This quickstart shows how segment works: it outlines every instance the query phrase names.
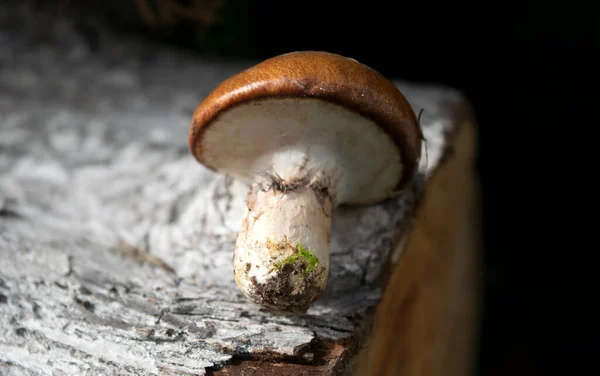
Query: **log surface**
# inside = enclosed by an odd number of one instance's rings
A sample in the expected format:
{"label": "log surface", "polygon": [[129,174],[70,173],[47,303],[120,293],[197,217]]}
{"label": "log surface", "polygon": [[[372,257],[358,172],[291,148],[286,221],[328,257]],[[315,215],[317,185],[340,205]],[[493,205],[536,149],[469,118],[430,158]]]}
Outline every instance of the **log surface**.
{"label": "log surface", "polygon": [[382,276],[392,248],[410,231],[410,220],[425,183],[445,155],[455,107],[463,100],[460,94],[449,89],[396,82],[417,113],[424,108],[421,120],[427,147],[415,185],[400,197],[369,207],[340,207],[333,216],[331,272],[327,293],[304,315],[297,317],[273,316],[245,299],[234,283],[231,263],[234,243],[242,216],[247,186],[224,176],[210,172],[195,162],[185,142],[192,110],[218,82],[256,62],[221,62],[111,34],[100,26],[83,34],[69,22],[42,14],[32,17],[21,9],[5,9],[0,38],[0,335],[0,375],[96,375],[211,374],[223,366],[252,359],[269,359],[308,369],[303,374],[336,374],[344,357],[353,356],[350,341],[361,341],[382,293]]}

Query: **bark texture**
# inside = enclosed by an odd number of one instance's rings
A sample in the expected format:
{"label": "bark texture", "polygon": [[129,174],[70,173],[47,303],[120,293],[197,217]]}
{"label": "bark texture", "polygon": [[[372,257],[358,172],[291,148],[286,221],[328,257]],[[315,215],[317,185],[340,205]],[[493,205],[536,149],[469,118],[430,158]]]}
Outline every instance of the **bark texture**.
{"label": "bark texture", "polygon": [[421,120],[427,147],[415,185],[401,196],[378,205],[340,208],[333,215],[331,273],[327,293],[302,317],[276,316],[262,311],[243,296],[233,281],[232,259],[235,239],[242,219],[247,187],[228,177],[212,173],[195,162],[187,147],[187,130],[193,109],[219,81],[255,62],[216,62],[187,53],[113,35],[99,25],[83,28],[43,13],[32,16],[29,9],[0,7],[5,19],[0,30],[0,341],[0,375],[118,375],[219,374],[226,365],[234,372],[246,361],[273,360],[298,368],[294,374],[336,374],[368,331],[374,308],[381,297],[383,273],[392,249],[410,230],[410,219],[423,192],[423,186],[445,155],[449,134],[453,133],[452,111],[463,98],[450,89],[397,83],[417,113],[424,108]]}

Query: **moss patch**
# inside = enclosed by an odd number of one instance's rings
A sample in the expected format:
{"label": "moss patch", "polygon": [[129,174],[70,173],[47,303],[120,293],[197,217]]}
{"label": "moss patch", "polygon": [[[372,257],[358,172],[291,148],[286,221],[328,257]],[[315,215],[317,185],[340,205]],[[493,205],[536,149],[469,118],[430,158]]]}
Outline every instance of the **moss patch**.
{"label": "moss patch", "polygon": [[304,264],[303,273],[307,274],[314,270],[318,264],[318,258],[309,250],[304,249],[302,245],[298,243],[296,247],[296,253],[295,253],[287,258],[276,263],[276,268],[280,268],[284,266],[284,265],[293,264],[297,262],[300,262]]}

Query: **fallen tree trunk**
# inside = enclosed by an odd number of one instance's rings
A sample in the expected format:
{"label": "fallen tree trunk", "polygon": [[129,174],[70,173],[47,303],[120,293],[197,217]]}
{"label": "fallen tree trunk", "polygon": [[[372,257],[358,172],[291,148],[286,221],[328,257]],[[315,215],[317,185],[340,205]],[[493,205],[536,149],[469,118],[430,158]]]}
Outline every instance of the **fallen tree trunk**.
{"label": "fallen tree trunk", "polygon": [[[274,316],[248,301],[234,284],[231,261],[235,237],[242,218],[246,187],[228,177],[212,173],[196,163],[186,147],[187,128],[193,107],[220,81],[254,62],[219,64],[191,55],[97,31],[98,46],[93,47],[66,21],[37,19],[35,27],[44,31],[42,39],[35,29],[19,29],[19,25],[31,23],[16,13],[0,35],[6,42],[1,58],[0,93],[0,373],[10,375],[34,374],[121,375],[177,374],[212,375],[257,374],[335,375],[362,366],[361,376],[381,362],[361,346],[372,333],[375,343],[384,343],[372,321],[383,293],[392,286],[402,290],[427,281],[410,278],[404,259],[418,258],[412,221],[434,221],[449,214],[442,209],[426,209],[428,220],[418,220],[424,192],[452,157],[451,147],[466,119],[464,99],[457,91],[397,82],[417,112],[424,108],[422,123],[427,150],[414,185],[406,194],[378,205],[338,208],[333,217],[331,272],[327,293],[304,315],[297,317]],[[427,298],[445,312],[463,297],[468,308],[477,301],[457,282]],[[465,236],[453,248],[468,251],[462,259],[453,252],[435,270],[446,276],[458,273],[476,248],[466,245],[472,235],[461,232]],[[460,158],[452,171],[471,168],[470,140],[456,146]],[[380,320],[415,325],[413,314],[393,311]],[[451,174],[443,180],[446,185],[473,183]],[[432,315],[425,318],[443,326],[446,316]],[[434,375],[413,368],[406,375]],[[470,210],[465,202],[451,211]],[[428,252],[443,251],[444,243]],[[405,326],[394,337],[411,330]],[[405,291],[401,299],[414,299]]]}

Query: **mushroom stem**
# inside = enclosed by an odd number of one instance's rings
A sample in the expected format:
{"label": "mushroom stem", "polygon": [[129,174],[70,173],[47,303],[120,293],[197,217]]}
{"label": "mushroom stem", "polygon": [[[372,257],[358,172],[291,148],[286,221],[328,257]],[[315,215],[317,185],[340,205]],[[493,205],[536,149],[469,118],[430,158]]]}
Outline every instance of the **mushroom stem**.
{"label": "mushroom stem", "polygon": [[332,199],[328,187],[321,183],[324,179],[312,180],[307,177],[283,181],[278,176],[267,182],[263,181],[255,182],[250,189],[247,198],[247,211],[238,236],[233,260],[235,280],[237,284],[247,297],[271,311],[283,314],[300,314],[306,312],[313,302],[319,298],[326,288],[329,270]]}

